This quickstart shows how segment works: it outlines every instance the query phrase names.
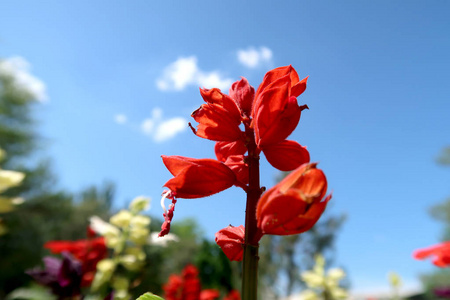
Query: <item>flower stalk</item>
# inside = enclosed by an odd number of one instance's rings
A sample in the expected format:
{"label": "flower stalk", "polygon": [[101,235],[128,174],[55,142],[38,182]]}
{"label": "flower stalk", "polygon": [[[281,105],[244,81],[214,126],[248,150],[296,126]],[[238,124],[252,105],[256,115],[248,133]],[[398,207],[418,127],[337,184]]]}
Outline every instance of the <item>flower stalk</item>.
{"label": "flower stalk", "polygon": [[253,129],[246,125],[246,130],[248,154],[247,162],[249,167],[249,186],[247,192],[246,214],[245,221],[245,239],[244,246],[243,267],[242,290],[242,296],[244,300],[257,300],[257,280],[259,255],[258,257],[259,240],[261,237],[261,232],[257,226],[256,213],[256,209],[258,201],[261,195],[259,161],[259,155],[254,138],[254,133]]}
{"label": "flower stalk", "polygon": [[[243,260],[242,300],[257,300],[258,251],[259,241],[264,234],[287,235],[297,234],[307,231],[316,223],[330,199],[331,195],[322,200],[326,193],[327,185],[326,178],[322,171],[316,168],[316,163],[311,164],[308,150],[297,142],[287,139],[297,126],[302,112],[307,106],[298,104],[297,99],[306,89],[307,77],[301,80],[292,66],[275,68],[267,73],[256,91],[245,78],[233,83],[227,96],[216,88],[199,90],[205,102],[191,115],[198,124],[195,128],[189,124],[194,134],[199,137],[215,141],[214,151],[217,159],[200,159],[178,156],[162,156],[164,164],[174,177],[168,180],[164,185],[170,192],[172,203],[171,209],[163,214],[165,221],[158,236],[163,236],[169,232],[174,210],[174,205],[178,198],[201,198],[215,194],[234,186],[242,188],[247,194],[245,217],[245,226],[229,226],[217,232],[215,236],[216,243],[221,247],[228,259],[235,261]],[[293,171],[287,178],[263,194],[264,189],[260,185],[260,167],[259,162],[261,152],[273,167],[282,171]]]}

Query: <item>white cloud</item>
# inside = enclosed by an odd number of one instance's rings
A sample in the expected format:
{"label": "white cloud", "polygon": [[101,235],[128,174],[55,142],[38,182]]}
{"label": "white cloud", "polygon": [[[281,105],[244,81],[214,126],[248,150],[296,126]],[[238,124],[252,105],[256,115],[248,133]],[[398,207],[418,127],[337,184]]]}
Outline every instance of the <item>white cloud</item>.
{"label": "white cloud", "polygon": [[0,60],[0,75],[3,75],[12,77],[15,87],[20,90],[23,90],[30,94],[32,97],[41,102],[47,101],[48,97],[45,84],[39,79],[30,74],[31,66],[27,60],[22,57],[18,56],[14,56],[5,60]]}
{"label": "white cloud", "polygon": [[157,142],[162,142],[172,138],[177,134],[187,129],[187,122],[184,118],[179,117],[166,120],[159,124],[154,135],[154,140]]}
{"label": "white cloud", "polygon": [[222,78],[221,77],[220,73],[216,72],[212,72],[208,73],[200,73],[198,76],[198,83],[200,87],[211,88],[215,87],[218,88],[222,90],[226,90],[230,87],[233,82],[233,80],[232,79]]}
{"label": "white cloud", "polygon": [[186,130],[188,126],[187,125],[188,122],[184,118],[178,117],[167,119],[163,119],[163,111],[159,108],[154,108],[152,112],[151,117],[143,120],[140,127],[142,132],[146,135],[150,137],[156,142],[160,143],[168,140],[174,137],[178,134]]}
{"label": "white cloud", "polygon": [[127,121],[127,116],[123,114],[116,114],[114,117],[114,121],[118,124],[125,124]]}
{"label": "white cloud", "polygon": [[194,55],[189,57],[181,57],[169,65],[163,70],[163,74],[156,82],[158,89],[165,91],[172,90],[179,91],[184,89],[189,85],[196,85],[201,87],[210,88],[216,87],[222,89],[226,89],[230,87],[233,80],[229,78],[225,78],[220,72],[216,71],[207,72],[200,70],[197,64],[197,59]]}
{"label": "white cloud", "polygon": [[245,66],[249,68],[255,68],[260,66],[263,64],[271,63],[272,57],[272,51],[268,48],[263,46],[258,49],[260,50],[253,48],[255,47],[251,47],[246,50],[238,50],[237,53],[238,61]]}
{"label": "white cloud", "polygon": [[141,124],[141,129],[144,134],[151,136],[153,134],[153,130],[155,126],[155,124],[154,120],[150,119],[145,119]]}

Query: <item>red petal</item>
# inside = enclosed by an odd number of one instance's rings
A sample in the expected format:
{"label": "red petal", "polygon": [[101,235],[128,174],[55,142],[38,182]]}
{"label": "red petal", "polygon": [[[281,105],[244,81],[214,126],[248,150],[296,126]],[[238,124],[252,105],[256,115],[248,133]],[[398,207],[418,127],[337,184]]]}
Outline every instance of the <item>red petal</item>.
{"label": "red petal", "polygon": [[73,249],[73,242],[71,241],[50,241],[44,244],[44,248],[45,248],[49,249],[52,253],[57,254],[62,253],[60,252],[66,251],[71,252]]}
{"label": "red petal", "polygon": [[223,300],[241,300],[241,299],[239,291],[235,290],[230,291],[226,296],[225,296]]}
{"label": "red petal", "polygon": [[195,134],[200,137],[216,141],[235,141],[241,139],[242,136],[242,132],[239,127],[240,123],[240,114],[238,120],[234,117],[226,110],[223,107],[216,104],[203,104],[200,108],[193,112],[191,116],[199,123]]}
{"label": "red petal", "polygon": [[244,162],[244,158],[243,155],[235,155],[233,156],[229,156],[225,162],[225,166],[226,165],[235,173],[237,180],[238,181],[242,183],[244,185],[248,184],[249,180],[249,170],[248,165]]}
{"label": "red petal", "polygon": [[191,158],[187,157],[177,156],[168,156],[162,155],[163,162],[166,167],[173,176],[177,176],[184,168],[198,164],[197,163],[198,159]]}
{"label": "red petal", "polygon": [[321,216],[326,207],[327,203],[331,198],[331,196],[327,197],[324,201],[313,204],[304,213],[307,203],[299,198],[288,196],[280,196],[270,201],[269,201],[261,211],[261,215],[258,219],[258,227],[262,230],[264,234],[285,235],[299,234],[312,228]]}
{"label": "red petal", "polygon": [[413,254],[414,259],[423,259],[432,256],[432,263],[439,267],[446,267],[450,266],[450,242],[445,242],[440,244],[439,244],[429,247],[421,249],[416,250]]}
{"label": "red petal", "polygon": [[286,140],[277,144],[265,146],[262,149],[269,163],[274,167],[282,171],[289,171],[293,170],[306,163],[310,162],[310,157],[309,153],[306,148],[294,141]]}
{"label": "red petal", "polygon": [[264,138],[268,139],[272,137],[265,136],[268,131],[270,131],[271,127],[275,125],[278,120],[279,116],[283,111],[289,98],[289,83],[285,83],[284,85],[279,88],[270,89],[265,91],[260,97],[257,101],[257,105],[254,110],[254,124],[256,141],[259,146],[261,142]]}
{"label": "red petal", "polygon": [[[303,194],[301,195],[306,199],[313,198],[317,198],[319,201],[325,196],[327,188],[327,182],[326,177],[322,170],[317,169],[317,163],[313,163],[309,164],[305,164],[300,167],[296,170],[292,172],[287,176],[277,185],[279,193],[286,194],[290,191]],[[317,202],[316,200],[311,200],[313,201],[308,201],[308,203]]]}
{"label": "red petal", "polygon": [[326,178],[322,171],[316,168],[316,164],[304,164],[286,177],[279,183],[264,194],[258,202],[256,214],[259,228],[266,234],[287,235],[300,233],[308,230],[317,222],[324,210],[328,201],[331,199],[331,195],[326,197],[324,201],[320,201],[325,193],[327,187]]}
{"label": "red petal", "polygon": [[243,257],[243,245],[245,237],[245,229],[243,225],[236,227],[230,226],[221,230],[216,233],[215,238],[216,243],[221,247],[224,253],[230,261],[241,261]]}
{"label": "red petal", "polygon": [[241,140],[237,140],[239,141],[231,142],[217,142],[215,145],[215,153],[218,160],[222,162],[225,162],[229,156],[238,155],[242,155],[246,153],[247,149],[243,141]]}
{"label": "red petal", "polygon": [[221,92],[220,89],[214,88],[212,89],[200,89],[201,96],[202,96],[205,102],[212,104],[216,104],[226,110],[232,119],[236,120],[239,124],[240,122],[241,114],[236,102],[229,96]]}
{"label": "red petal", "polygon": [[266,73],[262,82],[258,88],[256,95],[258,95],[271,84],[276,81],[276,80],[289,74],[290,81],[294,82],[293,83],[292,85],[296,84],[299,80],[298,74],[297,73],[294,68],[290,65],[289,66],[285,66],[276,68]]}
{"label": "red petal", "polygon": [[301,94],[306,90],[308,76],[296,84],[292,86],[291,92],[291,96],[297,97]]}
{"label": "red petal", "polygon": [[167,181],[164,186],[168,188],[174,193],[176,197],[183,198],[198,198],[212,195],[230,187],[235,183],[236,177],[232,170],[224,164],[216,160],[210,159],[197,159],[174,156],[163,156],[163,160],[166,166],[175,177]]}
{"label": "red petal", "polygon": [[305,211],[307,203],[298,198],[296,198],[289,196],[284,196],[282,195],[271,199],[265,203],[265,205],[260,208],[259,212],[258,223],[258,227],[266,234],[272,234],[283,235],[290,234],[282,227],[286,224],[294,219]]}
{"label": "red petal", "polygon": [[202,290],[200,294],[200,300],[213,300],[219,297],[220,295],[218,290],[214,289],[205,289],[207,290]]}

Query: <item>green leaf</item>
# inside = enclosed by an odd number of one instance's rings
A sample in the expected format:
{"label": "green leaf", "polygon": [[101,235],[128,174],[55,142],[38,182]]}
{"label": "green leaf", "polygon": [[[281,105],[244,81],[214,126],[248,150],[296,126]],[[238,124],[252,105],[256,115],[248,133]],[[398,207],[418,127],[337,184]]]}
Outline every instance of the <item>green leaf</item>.
{"label": "green leaf", "polygon": [[142,295],[137,299],[135,300],[164,300],[164,299],[156,295],[149,292],[146,293]]}

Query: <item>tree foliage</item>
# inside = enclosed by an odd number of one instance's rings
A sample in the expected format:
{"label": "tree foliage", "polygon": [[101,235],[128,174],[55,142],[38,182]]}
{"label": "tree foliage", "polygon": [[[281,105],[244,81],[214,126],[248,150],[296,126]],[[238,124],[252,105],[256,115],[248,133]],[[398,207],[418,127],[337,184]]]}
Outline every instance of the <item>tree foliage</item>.
{"label": "tree foliage", "polygon": [[[448,279],[450,275],[450,271],[447,269],[439,269],[435,271],[428,274],[424,274],[420,277],[428,299],[440,299],[434,295],[433,291],[435,288],[450,287],[450,283]],[[441,237],[442,241],[450,241],[450,198],[448,198],[441,203],[431,207],[429,212],[431,217],[443,223],[444,226],[442,235]],[[438,164],[446,167],[450,166],[450,147],[447,147],[442,150],[440,154],[436,160]]]}
{"label": "tree foliage", "polygon": [[0,238],[0,299],[16,288],[27,284],[32,279],[23,272],[40,264],[42,256],[49,254],[42,246],[46,241],[61,239],[84,239],[89,216],[96,214],[106,218],[109,214],[114,192],[113,184],[106,184],[99,188],[93,187],[87,189],[78,195],[73,194],[56,188],[57,181],[51,172],[49,160],[42,160],[40,150],[42,146],[36,130],[37,126],[33,116],[34,111],[40,105],[35,99],[35,95],[29,91],[20,87],[12,74],[0,72],[0,148],[4,149],[8,155],[2,164],[2,168],[20,171],[26,174],[25,180],[20,186],[8,190],[5,194],[12,197],[21,196],[26,201],[14,211],[4,215],[2,218],[9,231]]}

